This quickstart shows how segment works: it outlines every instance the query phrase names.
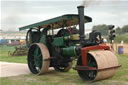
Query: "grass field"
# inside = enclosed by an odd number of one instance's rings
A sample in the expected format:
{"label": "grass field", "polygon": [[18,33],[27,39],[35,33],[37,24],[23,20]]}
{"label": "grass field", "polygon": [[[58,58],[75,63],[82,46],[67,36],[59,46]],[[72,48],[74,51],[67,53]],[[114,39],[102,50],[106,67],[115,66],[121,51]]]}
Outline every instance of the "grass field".
{"label": "grass field", "polygon": [[19,63],[27,63],[26,59],[27,61],[27,57],[25,56],[9,56],[8,53],[9,51],[12,52],[15,50],[15,46],[0,46],[0,61],[14,62]]}
{"label": "grass field", "polygon": [[[48,73],[44,74],[46,75],[37,76],[32,74],[17,76],[12,77],[8,77],[0,78],[0,85],[104,85],[102,84],[107,85],[128,85],[128,55],[117,55],[119,62],[122,66],[120,67],[115,76],[109,79],[95,82],[90,82],[84,81],[81,79],[80,78],[75,70],[71,69],[70,71],[65,73],[64,71],[64,73],[52,71]],[[10,47],[2,46],[4,47],[0,47],[0,61],[14,62],[21,63],[27,63],[26,60],[26,56],[8,56],[8,51],[13,51],[14,49],[14,47]]]}

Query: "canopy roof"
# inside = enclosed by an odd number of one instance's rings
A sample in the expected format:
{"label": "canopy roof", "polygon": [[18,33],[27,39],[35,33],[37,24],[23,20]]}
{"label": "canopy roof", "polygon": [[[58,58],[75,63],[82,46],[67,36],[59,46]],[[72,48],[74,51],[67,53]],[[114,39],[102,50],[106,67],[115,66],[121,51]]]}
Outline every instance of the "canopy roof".
{"label": "canopy roof", "polygon": [[[79,16],[76,14],[65,14],[67,15],[63,15],[58,17],[43,21],[29,25],[22,27],[19,28],[20,32],[22,30],[24,30],[36,27],[39,28],[45,28],[49,25],[52,25],[52,28],[55,29],[59,28],[66,27],[69,25],[75,25],[79,24],[78,20],[79,22]],[[87,16],[85,16],[85,23],[93,21],[92,20],[92,18]]]}

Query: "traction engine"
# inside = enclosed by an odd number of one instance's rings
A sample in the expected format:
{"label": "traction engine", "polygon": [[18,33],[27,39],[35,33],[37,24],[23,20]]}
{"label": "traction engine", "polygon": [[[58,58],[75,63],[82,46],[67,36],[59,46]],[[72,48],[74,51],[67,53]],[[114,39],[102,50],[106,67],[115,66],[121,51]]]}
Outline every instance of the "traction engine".
{"label": "traction engine", "polygon": [[[71,69],[73,64],[73,60],[77,59],[77,62],[75,67],[73,67],[78,73],[80,77],[84,80],[100,80],[105,79],[111,77],[115,74],[118,67],[121,67],[119,66],[117,58],[111,50],[109,46],[103,44],[101,37],[101,33],[99,32],[93,31],[89,34],[89,38],[87,39],[85,35],[84,23],[92,22],[92,18],[88,16],[84,16],[84,7],[79,5],[78,10],[78,14],[68,14],[64,15],[51,19],[40,22],[26,26],[19,28],[19,30],[24,30],[28,29],[27,35],[26,38],[26,43],[29,48],[27,59],[28,63],[28,66],[31,72],[38,75],[46,73],[48,71],[49,67],[54,67],[55,71],[67,72]],[[77,29],[77,25],[79,25],[79,29]]]}

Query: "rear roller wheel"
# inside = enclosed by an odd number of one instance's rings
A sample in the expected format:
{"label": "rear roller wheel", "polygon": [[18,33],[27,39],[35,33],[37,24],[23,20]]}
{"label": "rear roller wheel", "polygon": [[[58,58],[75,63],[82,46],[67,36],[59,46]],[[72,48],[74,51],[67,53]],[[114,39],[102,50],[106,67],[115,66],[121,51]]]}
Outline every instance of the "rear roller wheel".
{"label": "rear roller wheel", "polygon": [[47,47],[45,45],[38,43],[36,43],[30,46],[32,47],[29,48],[28,57],[28,66],[30,70],[33,74],[41,74],[47,72],[50,64],[50,61],[45,59],[48,59],[50,57]]}

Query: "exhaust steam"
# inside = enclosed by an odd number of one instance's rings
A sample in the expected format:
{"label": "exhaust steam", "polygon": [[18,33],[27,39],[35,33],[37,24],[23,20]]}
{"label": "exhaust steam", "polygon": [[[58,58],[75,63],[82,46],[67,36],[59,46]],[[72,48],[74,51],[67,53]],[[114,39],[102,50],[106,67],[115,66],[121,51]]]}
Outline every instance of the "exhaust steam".
{"label": "exhaust steam", "polygon": [[121,1],[119,0],[83,0],[83,1],[82,5],[86,8],[92,6],[96,6],[100,5],[101,2],[109,2],[115,4],[119,3]]}

